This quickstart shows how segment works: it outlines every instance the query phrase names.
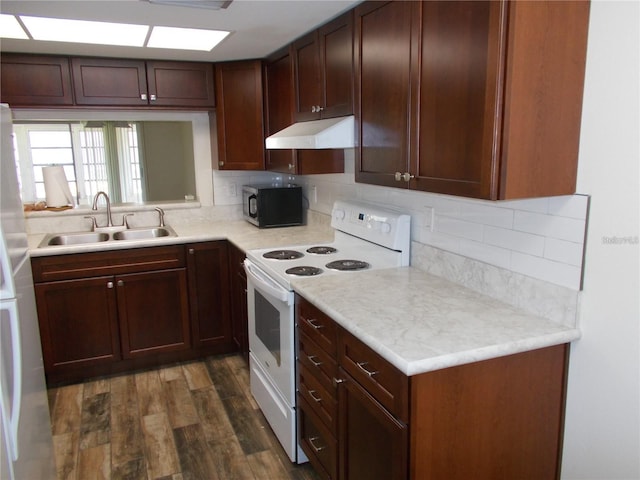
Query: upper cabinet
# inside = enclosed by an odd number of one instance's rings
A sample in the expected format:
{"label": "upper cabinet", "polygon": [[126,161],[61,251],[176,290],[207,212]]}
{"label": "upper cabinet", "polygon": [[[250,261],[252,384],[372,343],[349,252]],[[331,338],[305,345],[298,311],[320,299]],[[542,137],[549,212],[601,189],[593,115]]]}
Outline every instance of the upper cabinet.
{"label": "upper cabinet", "polygon": [[216,125],[217,135],[212,131],[212,142],[217,136],[218,168],[228,170],[263,170],[265,153],[264,144],[263,109],[262,64],[260,60],[219,63],[215,65],[217,106],[215,116],[211,115],[211,126]]}
{"label": "upper cabinet", "polygon": [[356,179],[361,182],[494,200],[573,194],[575,190],[589,7],[588,2],[433,1],[429,2],[368,2],[356,7],[356,89],[357,145]]}
{"label": "upper cabinet", "polygon": [[145,105],[169,107],[175,106],[184,107],[213,107],[215,103],[213,79],[213,68],[211,64],[201,63],[129,60],[97,58],[71,58],[76,105],[105,105],[136,106]]}
{"label": "upper cabinet", "polygon": [[315,31],[295,41],[292,46],[295,88],[294,105],[295,121],[303,121],[349,115],[353,113],[353,11],[349,11]]}
{"label": "upper cabinet", "polygon": [[73,96],[69,62],[69,58],[63,57],[11,54],[2,54],[1,84],[0,93],[2,103],[7,103],[12,106],[36,106],[40,105],[53,106],[68,106],[73,105]]}

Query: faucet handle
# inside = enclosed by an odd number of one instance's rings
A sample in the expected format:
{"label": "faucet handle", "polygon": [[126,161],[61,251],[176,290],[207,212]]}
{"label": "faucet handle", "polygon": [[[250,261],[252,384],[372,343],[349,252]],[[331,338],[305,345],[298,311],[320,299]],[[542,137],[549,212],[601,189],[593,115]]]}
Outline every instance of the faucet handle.
{"label": "faucet handle", "polygon": [[160,227],[164,227],[165,226],[164,219],[164,215],[165,213],[163,209],[159,207],[155,207],[155,210],[158,211],[159,215],[159,225]]}
{"label": "faucet handle", "polygon": [[131,228],[128,221],[128,217],[132,216],[135,214],[133,213],[123,214],[123,224],[121,224],[127,228],[125,229],[129,229]]}
{"label": "faucet handle", "polygon": [[95,216],[84,216],[84,218],[89,219],[92,221],[92,231],[95,231],[97,227],[98,229],[97,221]]}

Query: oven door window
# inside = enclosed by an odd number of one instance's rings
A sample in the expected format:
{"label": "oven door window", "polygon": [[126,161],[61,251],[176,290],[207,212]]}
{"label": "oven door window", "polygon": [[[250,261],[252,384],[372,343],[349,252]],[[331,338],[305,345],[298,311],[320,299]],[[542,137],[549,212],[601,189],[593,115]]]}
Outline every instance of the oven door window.
{"label": "oven door window", "polygon": [[280,311],[273,306],[259,291],[254,290],[255,298],[255,333],[262,343],[272,354],[276,360],[278,367],[281,363],[280,326]]}

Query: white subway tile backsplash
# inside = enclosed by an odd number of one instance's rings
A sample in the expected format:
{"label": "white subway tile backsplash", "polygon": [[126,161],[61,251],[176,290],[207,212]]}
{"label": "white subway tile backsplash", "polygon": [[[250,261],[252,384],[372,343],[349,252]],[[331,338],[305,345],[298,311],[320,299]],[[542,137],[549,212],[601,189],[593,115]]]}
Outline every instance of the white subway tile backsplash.
{"label": "white subway tile backsplash", "polygon": [[587,216],[589,197],[586,195],[573,195],[569,196],[549,197],[549,204],[548,213],[551,215],[569,217],[582,220],[585,220]]}
{"label": "white subway tile backsplash", "polygon": [[485,243],[510,250],[537,256],[544,256],[545,237],[538,235],[502,228],[498,228],[490,226],[485,226],[483,240]]}
{"label": "white subway tile backsplash", "polygon": [[514,213],[512,209],[493,206],[482,203],[464,203],[461,209],[461,218],[465,220],[492,226],[506,228],[513,228],[513,223]]}
{"label": "white subway tile backsplash", "polygon": [[481,241],[483,228],[481,224],[456,219],[451,217],[438,215],[436,208],[435,229],[438,232],[472,240]]}
{"label": "white subway tile backsplash", "polygon": [[554,216],[528,212],[516,211],[514,217],[514,230],[536,234],[580,243],[584,241],[585,225],[585,220],[581,220],[567,217]]}
{"label": "white subway tile backsplash", "polygon": [[576,266],[581,266],[583,255],[583,244],[556,239],[548,237],[545,240],[544,257],[548,259]]}
{"label": "white subway tile backsplash", "polygon": [[579,291],[581,276],[581,269],[580,267],[516,252],[512,252],[510,269],[515,272],[541,279],[552,283],[574,289]]}
{"label": "white subway tile backsplash", "polygon": [[548,212],[549,196],[544,198],[526,199],[519,200],[515,200],[501,201],[496,203],[504,208],[510,208],[514,210],[517,210],[533,212],[545,214]]}

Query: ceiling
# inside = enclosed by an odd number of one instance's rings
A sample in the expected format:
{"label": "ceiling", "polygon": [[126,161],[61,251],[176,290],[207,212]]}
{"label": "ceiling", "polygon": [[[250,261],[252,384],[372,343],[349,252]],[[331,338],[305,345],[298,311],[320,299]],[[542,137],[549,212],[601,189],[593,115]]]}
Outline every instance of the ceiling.
{"label": "ceiling", "polygon": [[294,0],[276,1],[264,0],[234,0],[226,9],[214,10],[177,6],[152,4],[145,0],[1,0],[0,8],[1,13],[139,24],[229,30],[233,32],[226,39],[210,52],[110,46],[27,40],[1,39],[0,50],[7,52],[17,52],[152,59],[213,62],[264,57],[300,36],[359,3],[353,0]]}

